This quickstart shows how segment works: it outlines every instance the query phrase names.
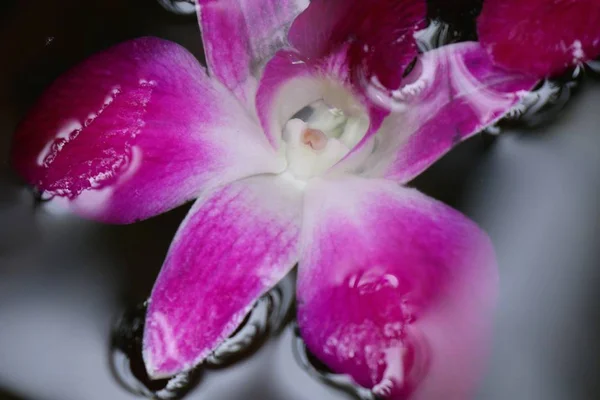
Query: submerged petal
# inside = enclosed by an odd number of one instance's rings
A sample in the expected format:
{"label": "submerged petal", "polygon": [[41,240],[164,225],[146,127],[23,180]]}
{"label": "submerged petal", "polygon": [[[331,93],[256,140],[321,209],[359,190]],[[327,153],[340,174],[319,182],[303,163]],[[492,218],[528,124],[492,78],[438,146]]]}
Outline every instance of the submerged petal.
{"label": "submerged petal", "polygon": [[202,188],[227,182],[256,173],[276,172],[281,166],[256,123],[249,118],[237,101],[219,83],[209,80],[203,69],[192,55],[179,45],[156,38],[142,38],[117,45],[84,61],[55,81],[25,118],[15,134],[12,151],[12,161],[15,168],[27,181],[81,215],[107,222],[126,223],[150,217],[175,207],[197,196]]}
{"label": "submerged petal", "polygon": [[479,39],[496,64],[505,68],[531,74],[540,78],[561,73],[571,66],[598,57],[600,53],[600,2],[596,0],[486,0],[477,24]]}
{"label": "submerged petal", "polygon": [[423,26],[426,16],[426,2],[422,0],[377,0],[373,1],[353,0],[313,0],[310,5],[294,22],[289,33],[289,38],[292,45],[307,58],[318,59],[336,51],[337,47],[350,43],[348,54],[350,64],[356,79],[376,79],[389,89],[395,89],[399,87],[405,69],[418,53],[413,34]]}
{"label": "submerged petal", "polygon": [[146,319],[143,347],[143,356],[149,375],[156,378],[167,376],[191,369],[198,364],[238,327],[257,299],[272,287],[293,267],[297,260],[297,241],[302,203],[301,192],[289,182],[279,177],[265,175],[250,178],[210,191],[199,198],[178,231],[150,297]]}
{"label": "submerged petal", "polygon": [[517,73],[508,72],[493,65],[486,53],[477,42],[466,42],[446,46],[427,52],[420,56],[413,70],[406,78],[407,84],[388,98],[374,88],[373,97],[382,95],[382,102],[396,109],[386,119],[375,139],[375,150],[361,167],[360,172],[368,176],[383,176],[403,182],[412,179],[449,151],[453,146],[479,132],[505,115],[518,103],[522,95],[534,86],[538,79]]}
{"label": "submerged petal", "polygon": [[301,240],[302,250],[299,264],[298,301],[298,322],[302,336],[309,350],[335,372],[349,374],[360,384],[373,390],[382,397],[397,399],[435,399],[439,398],[466,399],[473,389],[483,362],[497,288],[497,275],[494,253],[488,238],[475,224],[456,211],[412,189],[402,188],[390,181],[351,177],[333,181],[324,180],[312,182],[307,188]]}
{"label": "submerged petal", "polygon": [[252,108],[258,78],[265,62],[287,43],[287,32],[292,21],[308,4],[308,0],[198,0],[199,10],[198,15],[203,38],[206,57],[210,74],[220,81],[236,95],[248,108]]}

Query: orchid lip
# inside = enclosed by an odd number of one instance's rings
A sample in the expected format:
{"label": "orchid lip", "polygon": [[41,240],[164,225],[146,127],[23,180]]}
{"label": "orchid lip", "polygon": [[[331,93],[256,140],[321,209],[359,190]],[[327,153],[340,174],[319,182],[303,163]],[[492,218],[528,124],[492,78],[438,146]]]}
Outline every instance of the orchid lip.
{"label": "orchid lip", "polygon": [[287,164],[285,171],[289,177],[304,182],[314,177],[322,175],[351,151],[353,147],[357,145],[367,132],[369,122],[367,117],[363,115],[348,115],[340,108],[332,107],[323,100],[317,100],[301,110],[284,125],[283,132],[284,151]]}

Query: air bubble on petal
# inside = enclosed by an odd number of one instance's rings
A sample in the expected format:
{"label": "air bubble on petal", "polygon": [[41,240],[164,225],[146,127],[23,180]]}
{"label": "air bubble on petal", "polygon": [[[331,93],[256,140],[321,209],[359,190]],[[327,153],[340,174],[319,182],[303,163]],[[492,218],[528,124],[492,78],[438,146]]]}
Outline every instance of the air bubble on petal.
{"label": "air bubble on petal", "polygon": [[55,156],[69,140],[80,132],[83,127],[79,120],[75,119],[70,119],[63,124],[57,131],[55,135],[44,147],[38,156],[37,160],[37,164],[41,166],[46,166],[53,160]]}

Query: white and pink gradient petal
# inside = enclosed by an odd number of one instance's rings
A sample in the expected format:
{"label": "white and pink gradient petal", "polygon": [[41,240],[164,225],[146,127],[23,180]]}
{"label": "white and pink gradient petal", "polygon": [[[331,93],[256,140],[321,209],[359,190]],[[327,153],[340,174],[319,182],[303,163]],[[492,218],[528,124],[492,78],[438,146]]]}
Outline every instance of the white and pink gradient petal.
{"label": "white and pink gradient petal", "polygon": [[507,71],[493,65],[486,52],[477,42],[465,42],[446,46],[421,54],[412,71],[404,80],[404,86],[396,91],[389,92],[375,84],[371,86],[370,97],[392,111],[376,135],[375,149],[360,168],[360,174],[371,177],[384,177],[404,183],[415,177],[444,155],[459,142],[467,139],[497,121],[513,109],[524,95],[537,83],[537,78]]}
{"label": "white and pink gradient petal", "polygon": [[270,143],[277,149],[281,146],[284,125],[301,109],[322,97],[323,82],[316,75],[310,66],[301,59],[297,53],[289,51],[280,51],[267,63],[256,94],[256,109],[259,120]]}
{"label": "white and pink gradient petal", "polygon": [[239,326],[258,298],[272,287],[292,269],[298,258],[298,240],[302,208],[302,193],[288,180],[274,175],[262,175],[235,182],[205,193],[198,199],[179,229],[149,299],[143,343],[143,356],[148,373],[153,377],[169,376],[192,368],[200,363]]}
{"label": "white and pink gradient petal", "polygon": [[340,109],[347,117],[364,117],[368,119],[368,128],[365,136],[369,137],[380,127],[383,120],[388,113],[383,109],[372,104],[363,94],[356,90],[350,78],[350,71],[348,63],[348,46],[343,46],[337,51],[315,61],[305,59],[301,54],[294,51],[284,50],[278,52],[267,64],[260,82],[256,97],[256,107],[258,116],[263,129],[269,140],[275,148],[279,148],[281,144],[283,131],[286,123],[298,112],[315,101],[322,100],[330,106]]}
{"label": "white and pink gradient petal", "polygon": [[57,79],[46,91],[26,116],[15,133],[11,157],[16,170],[47,197],[54,196],[54,202],[85,217],[112,223],[129,223],[162,213],[198,196],[203,189],[259,173],[278,172],[283,164],[264,137],[258,124],[251,119],[240,104],[219,82],[210,80],[196,59],[186,50],[177,44],[156,38],[141,38],[117,45],[87,59]]}
{"label": "white and pink gradient petal", "polygon": [[250,111],[254,113],[254,98],[258,81],[265,63],[279,50],[287,45],[287,33],[292,22],[309,4],[309,0],[198,0],[198,17],[201,30],[209,73],[225,85]]}
{"label": "white and pink gradient petal", "polygon": [[314,179],[306,188],[297,292],[298,309],[297,316],[301,334],[309,350],[335,372],[348,374],[359,384],[386,398],[397,399],[469,398],[482,371],[497,293],[497,272],[494,252],[489,238],[470,220],[451,208],[412,189],[404,188],[389,180],[346,177],[338,180]]}

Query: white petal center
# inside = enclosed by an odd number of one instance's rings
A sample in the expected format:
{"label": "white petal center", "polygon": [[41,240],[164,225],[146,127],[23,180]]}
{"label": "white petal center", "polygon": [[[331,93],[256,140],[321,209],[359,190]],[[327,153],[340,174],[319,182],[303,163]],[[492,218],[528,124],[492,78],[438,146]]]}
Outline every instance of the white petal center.
{"label": "white petal center", "polygon": [[[367,116],[347,116],[339,109],[328,106],[322,99],[306,107],[297,114],[297,118],[290,119],[284,126],[283,138],[286,145],[285,152],[288,164],[287,170],[294,178],[305,181],[313,177],[321,175],[339,161],[360,141],[367,131],[369,121]],[[308,115],[301,119],[302,114]]]}

